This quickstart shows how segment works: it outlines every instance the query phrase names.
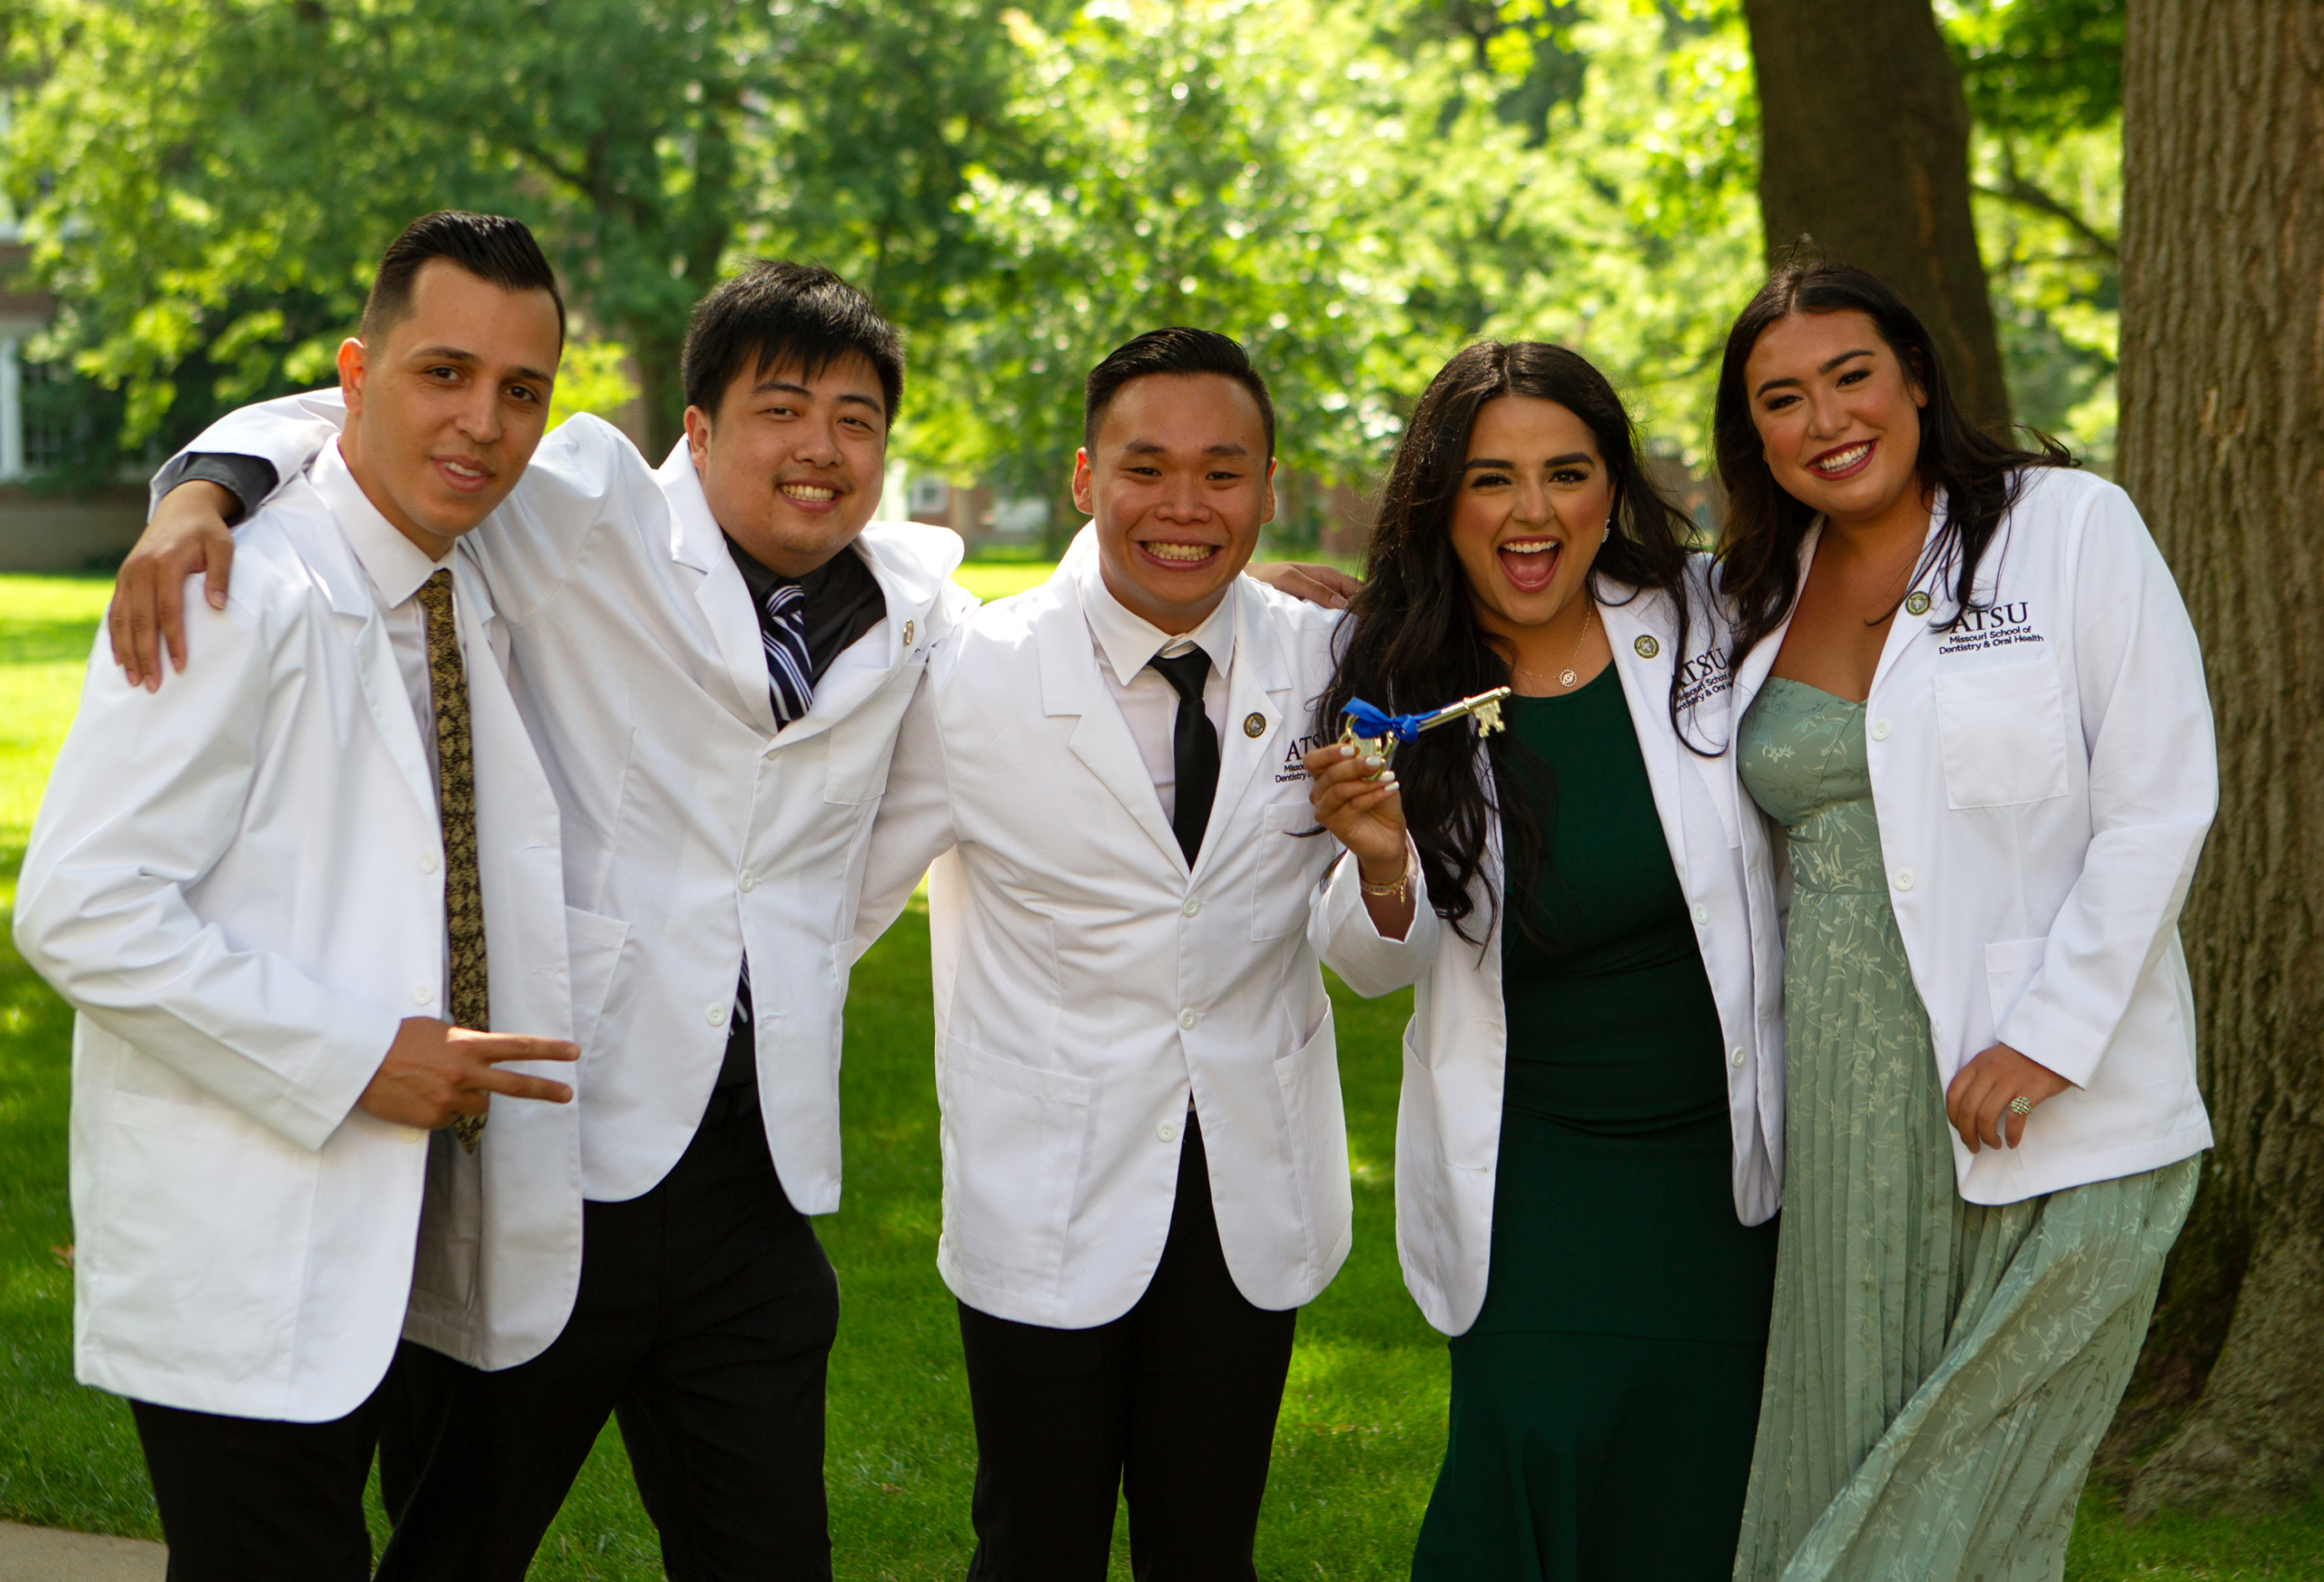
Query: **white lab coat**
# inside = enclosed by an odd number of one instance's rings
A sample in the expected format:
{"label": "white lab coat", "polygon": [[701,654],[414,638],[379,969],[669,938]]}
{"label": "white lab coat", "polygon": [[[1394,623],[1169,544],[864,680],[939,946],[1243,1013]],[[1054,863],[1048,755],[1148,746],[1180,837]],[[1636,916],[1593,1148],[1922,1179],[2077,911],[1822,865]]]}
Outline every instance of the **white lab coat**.
{"label": "white lab coat", "polygon": [[[2008,1044],[2077,1085],[2033,1110],[2018,1148],[1970,1151],[1953,1137],[1958,1187],[1966,1201],[1997,1204],[2159,1167],[2208,1148],[2212,1135],[2197,1086],[2192,993],[2175,925],[2218,801],[2214,732],[2197,641],[2171,576],[2126,494],[2083,471],[2037,467],[1979,566],[1978,601],[1993,606],[1949,634],[1934,628],[1954,610],[1947,571],[1917,582],[1931,607],[1894,616],[1866,702],[1866,746],[1890,896],[1918,994],[1930,1017],[1939,1079],[1947,1084],[1966,1061],[1997,1042]],[[1771,671],[1787,624],[1738,663],[1732,712],[1738,726]],[[1811,533],[1800,555],[1803,583],[1817,541]]]}
{"label": "white lab coat", "polygon": [[[1167,1236],[1189,1097],[1201,1125],[1220,1242],[1236,1288],[1256,1306],[1281,1311],[1313,1300],[1350,1250],[1351,1185],[1330,1004],[1306,934],[1319,879],[1341,849],[1315,828],[1302,758],[1315,743],[1313,707],[1329,683],[1334,614],[1238,577],[1230,586],[1235,624],[1216,802],[1190,872],[1124,717],[1105,684],[1071,559],[1040,588],[977,611],[937,654],[905,720],[874,834],[858,950],[891,919],[932,858],[931,903],[944,1194],[939,1270],[960,1300],[996,1317],[1053,1328],[1086,1328],[1118,1318],[1147,1291]],[[1387,958],[1433,950],[1435,919],[1423,910],[1408,941],[1378,946]]]}
{"label": "white lab coat", "polygon": [[[934,641],[973,600],[949,579],[962,547],[947,530],[875,522],[853,542],[885,595],[888,615],[839,656],[818,684],[808,713],[776,732],[758,619],[682,442],[655,473],[616,429],[584,415],[548,433],[510,496],[468,536],[512,636],[514,693],[540,751],[562,817],[567,898],[625,931],[580,1073],[582,1181],[568,1207],[577,1232],[581,1199],[626,1201],[656,1185],[691,1142],[716,1080],[745,946],[752,962],[759,1091],[775,1169],[793,1205],[810,1215],[834,1212],[840,1198],[839,1067],[851,933],[868,839],[898,724]],[[189,449],[262,456],[288,475],[334,433],[344,411],[335,389],[248,408],[206,430]]]}
{"label": "white lab coat", "polygon": [[[99,644],[74,724],[55,763],[24,867],[15,931],[24,957],[76,1007],[69,1177],[75,1223],[75,1367],[83,1382],[162,1405],[252,1418],[324,1421],[353,1410],[383,1378],[409,1303],[416,1334],[471,1361],[488,1354],[483,1312],[496,1309],[503,1344],[537,1351],[563,1325],[578,1257],[578,1232],[544,1204],[579,1176],[578,1127],[571,1106],[501,1101],[477,1155],[353,1107],[407,1016],[445,1017],[442,840],[423,739],[361,565],[315,488],[298,476],[243,531],[228,610],[213,613],[192,585],[185,604],[191,663],[157,695],[127,685]],[[556,808],[503,676],[507,637],[465,544],[449,557],[468,686],[493,1026],[538,1037],[574,1036]],[[569,1066],[518,1063],[507,1068],[571,1081]],[[503,1177],[526,1184],[527,1193],[481,1191]]]}
{"label": "white lab coat", "polygon": [[[1728,631],[1701,598],[1695,600],[1685,655],[1679,654],[1674,605],[1664,594],[1609,588],[1600,612],[1672,860],[1687,899],[1720,1019],[1724,1066],[1731,1115],[1733,1201],[1742,1223],[1762,1223],[1780,1206],[1784,1133],[1780,936],[1768,840],[1759,819],[1741,816],[1727,734]],[[1484,939],[1482,950],[1446,924],[1417,976],[1352,924],[1364,916],[1358,887],[1347,872],[1334,874],[1316,928],[1324,960],[1359,993],[1374,997],[1417,979],[1413,1016],[1406,1030],[1397,1135],[1397,1238],[1406,1283],[1431,1324],[1456,1336],[1472,1325],[1486,1296],[1508,1033],[1502,976],[1500,827],[1490,826],[1483,881],[1472,886],[1469,932]],[[1682,742],[1668,706],[1674,663],[1684,661],[1680,716],[1700,754]]]}

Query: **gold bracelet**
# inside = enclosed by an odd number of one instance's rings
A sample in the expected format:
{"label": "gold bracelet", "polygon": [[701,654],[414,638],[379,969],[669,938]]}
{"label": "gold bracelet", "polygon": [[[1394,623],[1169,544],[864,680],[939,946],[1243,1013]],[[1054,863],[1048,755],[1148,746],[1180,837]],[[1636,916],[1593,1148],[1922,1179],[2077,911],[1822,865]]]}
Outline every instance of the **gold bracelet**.
{"label": "gold bracelet", "polygon": [[1363,879],[1359,864],[1358,879],[1361,892],[1367,897],[1393,898],[1401,904],[1408,900],[1413,867],[1413,860],[1408,849],[1406,863],[1396,880],[1387,884],[1375,885]]}

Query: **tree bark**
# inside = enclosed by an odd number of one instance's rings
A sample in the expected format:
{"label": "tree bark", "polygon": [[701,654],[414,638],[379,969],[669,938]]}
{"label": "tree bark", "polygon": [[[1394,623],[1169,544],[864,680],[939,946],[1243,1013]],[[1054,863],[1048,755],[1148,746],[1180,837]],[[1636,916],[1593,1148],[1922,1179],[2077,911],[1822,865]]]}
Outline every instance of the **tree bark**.
{"label": "tree bark", "polygon": [[2008,396],[1971,209],[1968,162],[1969,115],[1957,73],[1926,0],[1744,0],[1758,80],[1763,147],[1759,187],[1765,237],[1773,260],[1806,233],[1830,254],[1876,273],[1903,295],[1932,332],[1959,403],[1974,422],[1997,426],[2009,420]]}
{"label": "tree bark", "polygon": [[2120,443],[2122,476],[2175,571],[2201,638],[2219,732],[2222,802],[2181,927],[2193,974],[2206,1096],[2218,1138],[2196,1213],[2173,1257],[2159,1318],[2112,1449],[2163,1440],[2129,1483],[2131,1515],[2169,1506],[2261,1512],[2307,1498],[2324,1472],[2324,781],[2310,754],[2324,697],[2324,0],[2133,0],[2126,20]]}

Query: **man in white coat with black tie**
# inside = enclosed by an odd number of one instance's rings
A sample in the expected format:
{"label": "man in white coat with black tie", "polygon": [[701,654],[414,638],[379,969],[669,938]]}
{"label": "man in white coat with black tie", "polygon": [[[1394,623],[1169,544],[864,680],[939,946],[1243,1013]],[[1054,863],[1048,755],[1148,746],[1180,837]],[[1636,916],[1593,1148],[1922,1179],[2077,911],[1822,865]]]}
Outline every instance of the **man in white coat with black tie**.
{"label": "man in white coat with black tie", "polygon": [[[483,1190],[496,1174],[524,1181],[576,1172],[571,1001],[555,803],[504,678],[507,639],[462,537],[515,485],[542,434],[564,327],[551,272],[523,225],[496,217],[441,212],[413,222],[383,259],[359,335],[340,349],[349,427],[251,523],[231,603],[196,610],[184,635],[198,663],[164,701],[96,657],[25,856],[15,930],[23,955],[76,1007],[71,1143],[77,1378],[131,1399],[177,1579],[364,1579],[371,1565],[362,1498],[408,1304],[416,1333],[465,1355],[526,1341],[574,1251],[524,1194]],[[491,1094],[556,1103],[487,1106]]]}
{"label": "man in white coat with black tie", "polygon": [[[1137,1575],[1217,1582],[1253,1576],[1253,1542],[1298,1308],[1321,1292],[1349,1253],[1351,1194],[1331,1011],[1308,931],[1320,880],[1340,849],[1315,828],[1303,759],[1316,739],[1312,707],[1329,680],[1334,615],[1239,576],[1272,506],[1273,416],[1264,384],[1236,342],[1209,331],[1166,329],[1133,339],[1089,376],[1074,496],[1096,521],[1045,586],[972,614],[937,653],[903,724],[872,841],[858,949],[891,919],[930,861],[944,1192],[940,1270],[958,1299],[979,1447],[972,1577],[1070,1582],[1104,1577],[1118,1491],[1126,1492]],[[1417,898],[1393,798],[1391,859],[1364,865],[1384,938],[1425,960],[1436,923]],[[1337,925],[1374,929],[1370,911]]]}

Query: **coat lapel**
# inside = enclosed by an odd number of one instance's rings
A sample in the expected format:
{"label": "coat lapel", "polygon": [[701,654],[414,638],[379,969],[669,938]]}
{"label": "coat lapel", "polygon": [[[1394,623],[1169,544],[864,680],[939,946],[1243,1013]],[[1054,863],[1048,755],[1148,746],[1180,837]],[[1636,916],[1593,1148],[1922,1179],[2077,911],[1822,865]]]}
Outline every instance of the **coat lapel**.
{"label": "coat lapel", "polygon": [[1078,717],[1068,747],[1145,833],[1177,872],[1187,872],[1183,852],[1162,811],[1156,788],[1118,709],[1108,705],[1097,653],[1081,605],[1078,586],[1071,577],[1057,577],[1040,589],[1049,604],[1038,617],[1037,632],[1045,714]]}
{"label": "coat lapel", "polygon": [[[1891,621],[1866,700],[1868,704],[1896,663],[1925,627],[1928,613],[1915,615],[1900,606]],[[1913,589],[1928,591],[1932,598],[1932,608],[1946,600],[1942,567],[1928,569],[1912,584]],[[1940,490],[1935,495],[1921,554],[1924,557],[1944,524],[1945,506],[1944,493]]]}
{"label": "coat lapel", "polygon": [[708,506],[683,438],[655,474],[671,508],[672,559],[701,575],[694,592],[722,663],[716,673],[722,682],[710,689],[724,705],[763,733],[773,737],[776,730],[760,625],[746,585]]}
{"label": "coat lapel", "polygon": [[438,821],[438,800],[418,723],[381,616],[359,562],[320,494],[308,494],[312,508],[291,513],[286,526],[305,563],[322,585],[334,614],[361,623],[355,638],[362,693],[395,764],[432,826]]}
{"label": "coat lapel", "polygon": [[[1235,651],[1228,675],[1226,707],[1221,739],[1219,781],[1203,842],[1197,852],[1195,872],[1199,874],[1213,862],[1225,844],[1224,836],[1254,782],[1265,776],[1270,781],[1284,745],[1279,739],[1285,721],[1286,699],[1295,684],[1290,666],[1281,653],[1275,627],[1261,619],[1261,596],[1238,575],[1230,585],[1227,596],[1235,600]],[[1250,724],[1255,719],[1262,724],[1255,733]]]}
{"label": "coat lapel", "polygon": [[1728,742],[1736,742],[1745,715],[1770,674],[1807,575],[1823,526],[1819,516],[1804,537],[1799,550],[1798,567],[1792,601],[1782,623],[1762,638],[1750,653],[1738,658],[1736,682],[1730,692]]}
{"label": "coat lapel", "polygon": [[[865,561],[881,590],[886,614],[882,622],[836,660],[817,684],[807,713],[784,727],[775,740],[782,746],[827,731],[891,682],[912,653],[923,649],[931,614],[959,555],[955,549],[948,565],[895,544],[879,523],[870,524],[842,553],[856,554]],[[874,636],[881,639],[875,652],[857,651]]]}

